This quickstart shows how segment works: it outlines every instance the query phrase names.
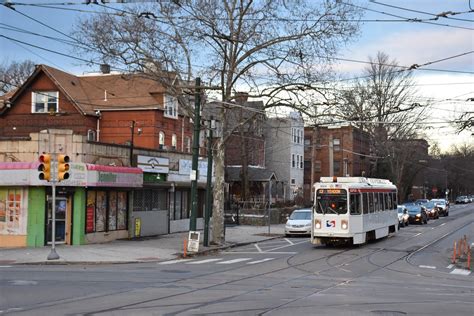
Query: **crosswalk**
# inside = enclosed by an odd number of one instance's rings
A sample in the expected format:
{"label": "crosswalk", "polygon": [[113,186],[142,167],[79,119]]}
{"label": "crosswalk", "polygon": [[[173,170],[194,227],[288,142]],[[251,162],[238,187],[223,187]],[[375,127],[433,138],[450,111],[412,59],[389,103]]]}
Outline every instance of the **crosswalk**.
{"label": "crosswalk", "polygon": [[184,264],[194,265],[207,264],[211,264],[228,265],[238,263],[244,263],[248,265],[252,265],[267,262],[277,258],[266,258],[257,260],[253,260],[253,258],[236,258],[228,260],[224,260],[224,258],[213,258],[211,259],[201,259],[203,260],[195,259],[179,259],[166,261],[157,263],[160,265]]}

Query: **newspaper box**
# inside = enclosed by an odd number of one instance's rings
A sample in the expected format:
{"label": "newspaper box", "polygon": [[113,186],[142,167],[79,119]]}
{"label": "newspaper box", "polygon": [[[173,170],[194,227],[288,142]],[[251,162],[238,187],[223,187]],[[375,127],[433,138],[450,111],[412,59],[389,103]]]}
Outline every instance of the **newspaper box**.
{"label": "newspaper box", "polygon": [[187,251],[190,252],[197,252],[199,251],[200,233],[201,232],[195,231],[190,231],[189,234],[188,238]]}

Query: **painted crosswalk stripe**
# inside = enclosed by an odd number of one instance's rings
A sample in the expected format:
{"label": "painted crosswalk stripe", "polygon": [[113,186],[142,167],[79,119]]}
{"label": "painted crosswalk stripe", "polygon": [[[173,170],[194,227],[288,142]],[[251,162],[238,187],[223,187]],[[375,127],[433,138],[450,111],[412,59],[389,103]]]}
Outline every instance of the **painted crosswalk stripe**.
{"label": "painted crosswalk stripe", "polygon": [[192,261],[195,259],[176,259],[178,260],[173,260],[157,263],[160,265],[165,265],[178,263],[182,263]]}
{"label": "painted crosswalk stripe", "polygon": [[454,274],[463,275],[467,275],[471,274],[471,271],[463,269],[455,269],[449,273]]}
{"label": "painted crosswalk stripe", "polygon": [[251,260],[253,258],[237,258],[239,259],[235,259],[221,262],[217,262],[217,264],[231,264],[240,262],[245,261]]}
{"label": "painted crosswalk stripe", "polygon": [[434,266],[420,265],[418,266],[421,268],[432,269],[436,269],[436,267]]}
{"label": "painted crosswalk stripe", "polygon": [[445,268],[449,269],[453,268],[454,265],[452,264],[449,265]]}
{"label": "painted crosswalk stripe", "polygon": [[214,262],[222,260],[222,258],[217,258],[215,259],[208,259],[197,261],[190,262],[186,264],[202,264],[207,263]]}
{"label": "painted crosswalk stripe", "polygon": [[268,258],[264,259],[255,261],[253,261],[246,263],[250,265],[255,264],[262,263],[268,261],[276,259],[274,258]]}

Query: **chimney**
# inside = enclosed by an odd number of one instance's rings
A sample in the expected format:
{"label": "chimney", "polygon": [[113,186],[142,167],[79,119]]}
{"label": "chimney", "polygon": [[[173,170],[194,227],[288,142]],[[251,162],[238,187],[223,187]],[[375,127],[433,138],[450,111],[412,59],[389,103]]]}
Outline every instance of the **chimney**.
{"label": "chimney", "polygon": [[100,67],[101,72],[104,74],[109,74],[110,72],[110,65],[106,64],[101,64]]}
{"label": "chimney", "polygon": [[235,102],[238,104],[242,104],[246,102],[247,102],[249,94],[246,92],[236,92],[235,95]]}

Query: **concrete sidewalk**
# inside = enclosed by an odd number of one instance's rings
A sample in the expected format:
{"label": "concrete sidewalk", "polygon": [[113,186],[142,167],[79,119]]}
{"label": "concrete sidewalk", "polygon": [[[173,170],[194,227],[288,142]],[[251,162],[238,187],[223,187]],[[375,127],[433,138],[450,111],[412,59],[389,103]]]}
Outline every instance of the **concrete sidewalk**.
{"label": "concrete sidewalk", "polygon": [[[154,237],[125,240],[118,240],[108,243],[76,246],[58,245],[55,250],[61,259],[55,260],[46,260],[52,247],[48,246],[40,248],[18,248],[12,249],[0,248],[0,265],[19,264],[100,264],[150,262],[174,259],[183,256],[184,240],[188,237],[188,233],[176,233],[167,235],[162,235]],[[284,224],[270,226],[270,234],[268,234],[268,226],[254,226],[240,225],[226,228],[226,245],[205,247],[202,246],[203,235],[201,231],[201,243],[198,253],[189,255],[201,255],[214,251],[280,237],[284,236]]]}

